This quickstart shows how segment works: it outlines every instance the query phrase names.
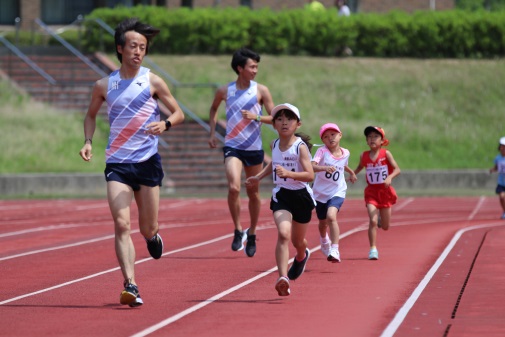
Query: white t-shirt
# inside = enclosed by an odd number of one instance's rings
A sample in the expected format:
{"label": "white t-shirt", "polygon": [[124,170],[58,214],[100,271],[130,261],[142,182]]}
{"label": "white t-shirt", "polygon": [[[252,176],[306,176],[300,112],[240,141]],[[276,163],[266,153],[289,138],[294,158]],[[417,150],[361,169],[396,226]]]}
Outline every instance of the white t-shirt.
{"label": "white t-shirt", "polygon": [[345,172],[344,168],[348,163],[350,153],[346,148],[341,148],[342,156],[338,158],[333,156],[327,147],[323,146],[317,150],[312,160],[314,162],[319,166],[334,166],[337,170],[331,174],[324,171],[316,172],[312,190],[313,188],[314,197],[318,202],[325,203],[333,197],[340,197],[345,198],[347,187],[344,174]]}

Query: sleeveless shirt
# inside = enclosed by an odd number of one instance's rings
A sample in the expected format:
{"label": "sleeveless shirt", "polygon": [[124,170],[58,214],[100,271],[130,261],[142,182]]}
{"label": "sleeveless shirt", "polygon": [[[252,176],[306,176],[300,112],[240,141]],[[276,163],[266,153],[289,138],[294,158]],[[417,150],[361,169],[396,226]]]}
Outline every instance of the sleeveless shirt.
{"label": "sleeveless shirt", "polygon": [[361,164],[366,170],[366,174],[367,182],[369,186],[374,185],[372,186],[382,187],[385,179],[392,173],[394,169],[391,165],[387,159],[386,153],[386,149],[381,148],[378,155],[377,159],[374,161],[371,160],[370,155],[370,151],[363,152],[361,159]]}
{"label": "sleeveless shirt", "polygon": [[312,197],[313,193],[308,183],[288,178],[282,178],[278,177],[275,170],[276,166],[280,165],[286,169],[295,172],[299,172],[303,170],[300,161],[300,157],[299,146],[306,146],[301,138],[297,136],[297,138],[290,148],[283,152],[279,148],[279,139],[275,140],[272,147],[272,170],[273,182],[276,186],[274,188],[272,193],[273,197],[273,200],[277,202],[276,193],[282,188],[292,190],[299,190],[305,188]]}
{"label": "sleeveless shirt", "polygon": [[106,99],[108,107],[108,113],[110,128],[110,133],[108,143],[106,150],[106,163],[139,163],[147,160],[158,151],[158,136],[150,135],[145,133],[147,125],[152,122],[160,121],[160,111],[156,100],[151,96],[149,75],[150,69],[141,66],[136,77],[132,79],[121,79],[118,69],[111,73],[108,80],[108,87]]}
{"label": "sleeveless shirt", "polygon": [[227,88],[226,111],[226,115],[227,123],[226,127],[225,146],[231,147],[236,149],[253,151],[262,149],[262,142],[260,132],[261,123],[254,120],[243,119],[241,110],[248,110],[258,115],[262,115],[262,107],[257,98],[257,82],[251,80],[249,88],[242,90],[238,90],[235,82],[230,83]]}

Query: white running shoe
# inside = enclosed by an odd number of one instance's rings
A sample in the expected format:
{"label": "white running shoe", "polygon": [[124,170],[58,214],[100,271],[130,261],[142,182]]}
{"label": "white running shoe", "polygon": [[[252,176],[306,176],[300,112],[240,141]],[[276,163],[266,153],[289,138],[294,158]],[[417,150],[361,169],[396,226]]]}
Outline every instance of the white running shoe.
{"label": "white running shoe", "polygon": [[330,253],[331,242],[330,241],[324,242],[320,237],[321,250],[322,254],[327,258]]}
{"label": "white running shoe", "polygon": [[332,247],[331,246],[329,254],[327,258],[327,260],[333,263],[340,263],[341,261],[340,254],[338,248]]}

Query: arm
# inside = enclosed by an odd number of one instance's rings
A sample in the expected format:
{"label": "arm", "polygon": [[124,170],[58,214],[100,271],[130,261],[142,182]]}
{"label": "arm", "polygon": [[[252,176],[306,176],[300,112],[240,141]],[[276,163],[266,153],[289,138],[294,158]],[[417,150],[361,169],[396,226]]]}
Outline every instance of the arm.
{"label": "arm", "polygon": [[393,167],[394,169],[392,173],[388,175],[384,182],[385,186],[389,187],[391,185],[392,181],[392,179],[399,175],[401,172],[401,171],[398,165],[394,159],[392,154],[391,154],[389,150],[386,151],[386,156],[389,162]]}
{"label": "arm", "polygon": [[221,103],[225,98],[227,94],[227,86],[222,86],[217,90],[213,101],[211,105],[209,113],[209,117],[210,137],[208,143],[211,148],[217,148],[217,140],[215,136],[215,133],[217,121],[217,115],[218,109]]}
{"label": "arm", "polygon": [[304,146],[300,146],[300,161],[303,171],[299,172],[293,172],[284,168],[281,166],[276,166],[276,174],[281,178],[289,178],[300,181],[305,182],[310,182],[314,180],[314,173],[310,159],[311,159],[308,148],[305,144]]}
{"label": "arm", "polygon": [[348,181],[355,183],[357,181],[357,177],[354,171],[351,169],[346,165],[344,167],[345,172],[349,173],[350,176],[349,177]]}
{"label": "arm", "polygon": [[[150,73],[151,91],[151,95],[154,97],[158,97],[163,104],[170,110],[171,114],[167,120],[170,121],[171,125],[174,126],[183,122],[185,117],[175,98],[171,93],[165,81],[161,79],[157,74]],[[161,134],[162,132],[167,130],[165,121],[161,121],[159,122],[153,122],[147,125],[148,132],[151,134]]]}
{"label": "arm", "polygon": [[259,181],[263,179],[265,177],[272,174],[272,162],[271,162],[261,170],[257,175],[247,178],[244,185],[253,187],[259,184]]}
{"label": "arm", "polygon": [[362,158],[363,154],[361,154],[360,157],[359,163],[357,167],[354,171],[355,175],[359,175],[357,174],[365,167],[361,164],[362,162]]}
{"label": "arm", "polygon": [[86,114],[84,120],[84,134],[85,144],[81,149],[79,153],[82,158],[86,161],[90,161],[92,157],[92,139],[95,131],[96,125],[96,117],[100,108],[105,100],[107,90],[108,76],[100,80],[96,81],[93,87],[92,92],[91,100]]}
{"label": "arm", "polygon": [[489,169],[489,173],[497,172],[498,169],[496,164],[491,168]]}

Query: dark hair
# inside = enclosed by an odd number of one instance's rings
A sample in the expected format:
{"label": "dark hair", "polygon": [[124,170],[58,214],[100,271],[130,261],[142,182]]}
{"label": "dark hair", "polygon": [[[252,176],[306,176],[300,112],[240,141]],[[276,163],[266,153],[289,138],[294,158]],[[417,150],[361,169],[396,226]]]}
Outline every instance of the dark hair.
{"label": "dark hair", "polygon": [[160,30],[152,27],[152,26],[142,23],[136,18],[127,18],[116,26],[114,39],[115,37],[116,52],[118,60],[122,63],[122,55],[117,50],[117,46],[119,45],[122,47],[124,47],[126,43],[125,33],[129,31],[134,31],[144,36],[147,40],[146,51],[146,56],[148,53],[149,45],[152,38],[158,34]]}
{"label": "dark hair", "polygon": [[275,120],[284,115],[285,117],[294,119],[293,118],[299,121],[301,121],[300,120],[296,114],[291,110],[289,109],[281,109],[275,113],[273,120]]}
{"label": "dark hair", "polygon": [[310,136],[306,134],[301,132],[297,132],[296,134],[295,132],[295,136],[300,137],[302,140],[307,146],[309,150],[310,153],[311,151],[313,146],[314,145],[310,142],[311,138]]}
{"label": "dark hair", "polygon": [[251,50],[250,50],[246,48],[241,48],[234,53],[232,58],[231,65],[232,69],[234,70],[237,75],[239,73],[238,68],[239,66],[243,68],[246,64],[248,59],[251,59],[257,62],[260,62],[260,55]]}

